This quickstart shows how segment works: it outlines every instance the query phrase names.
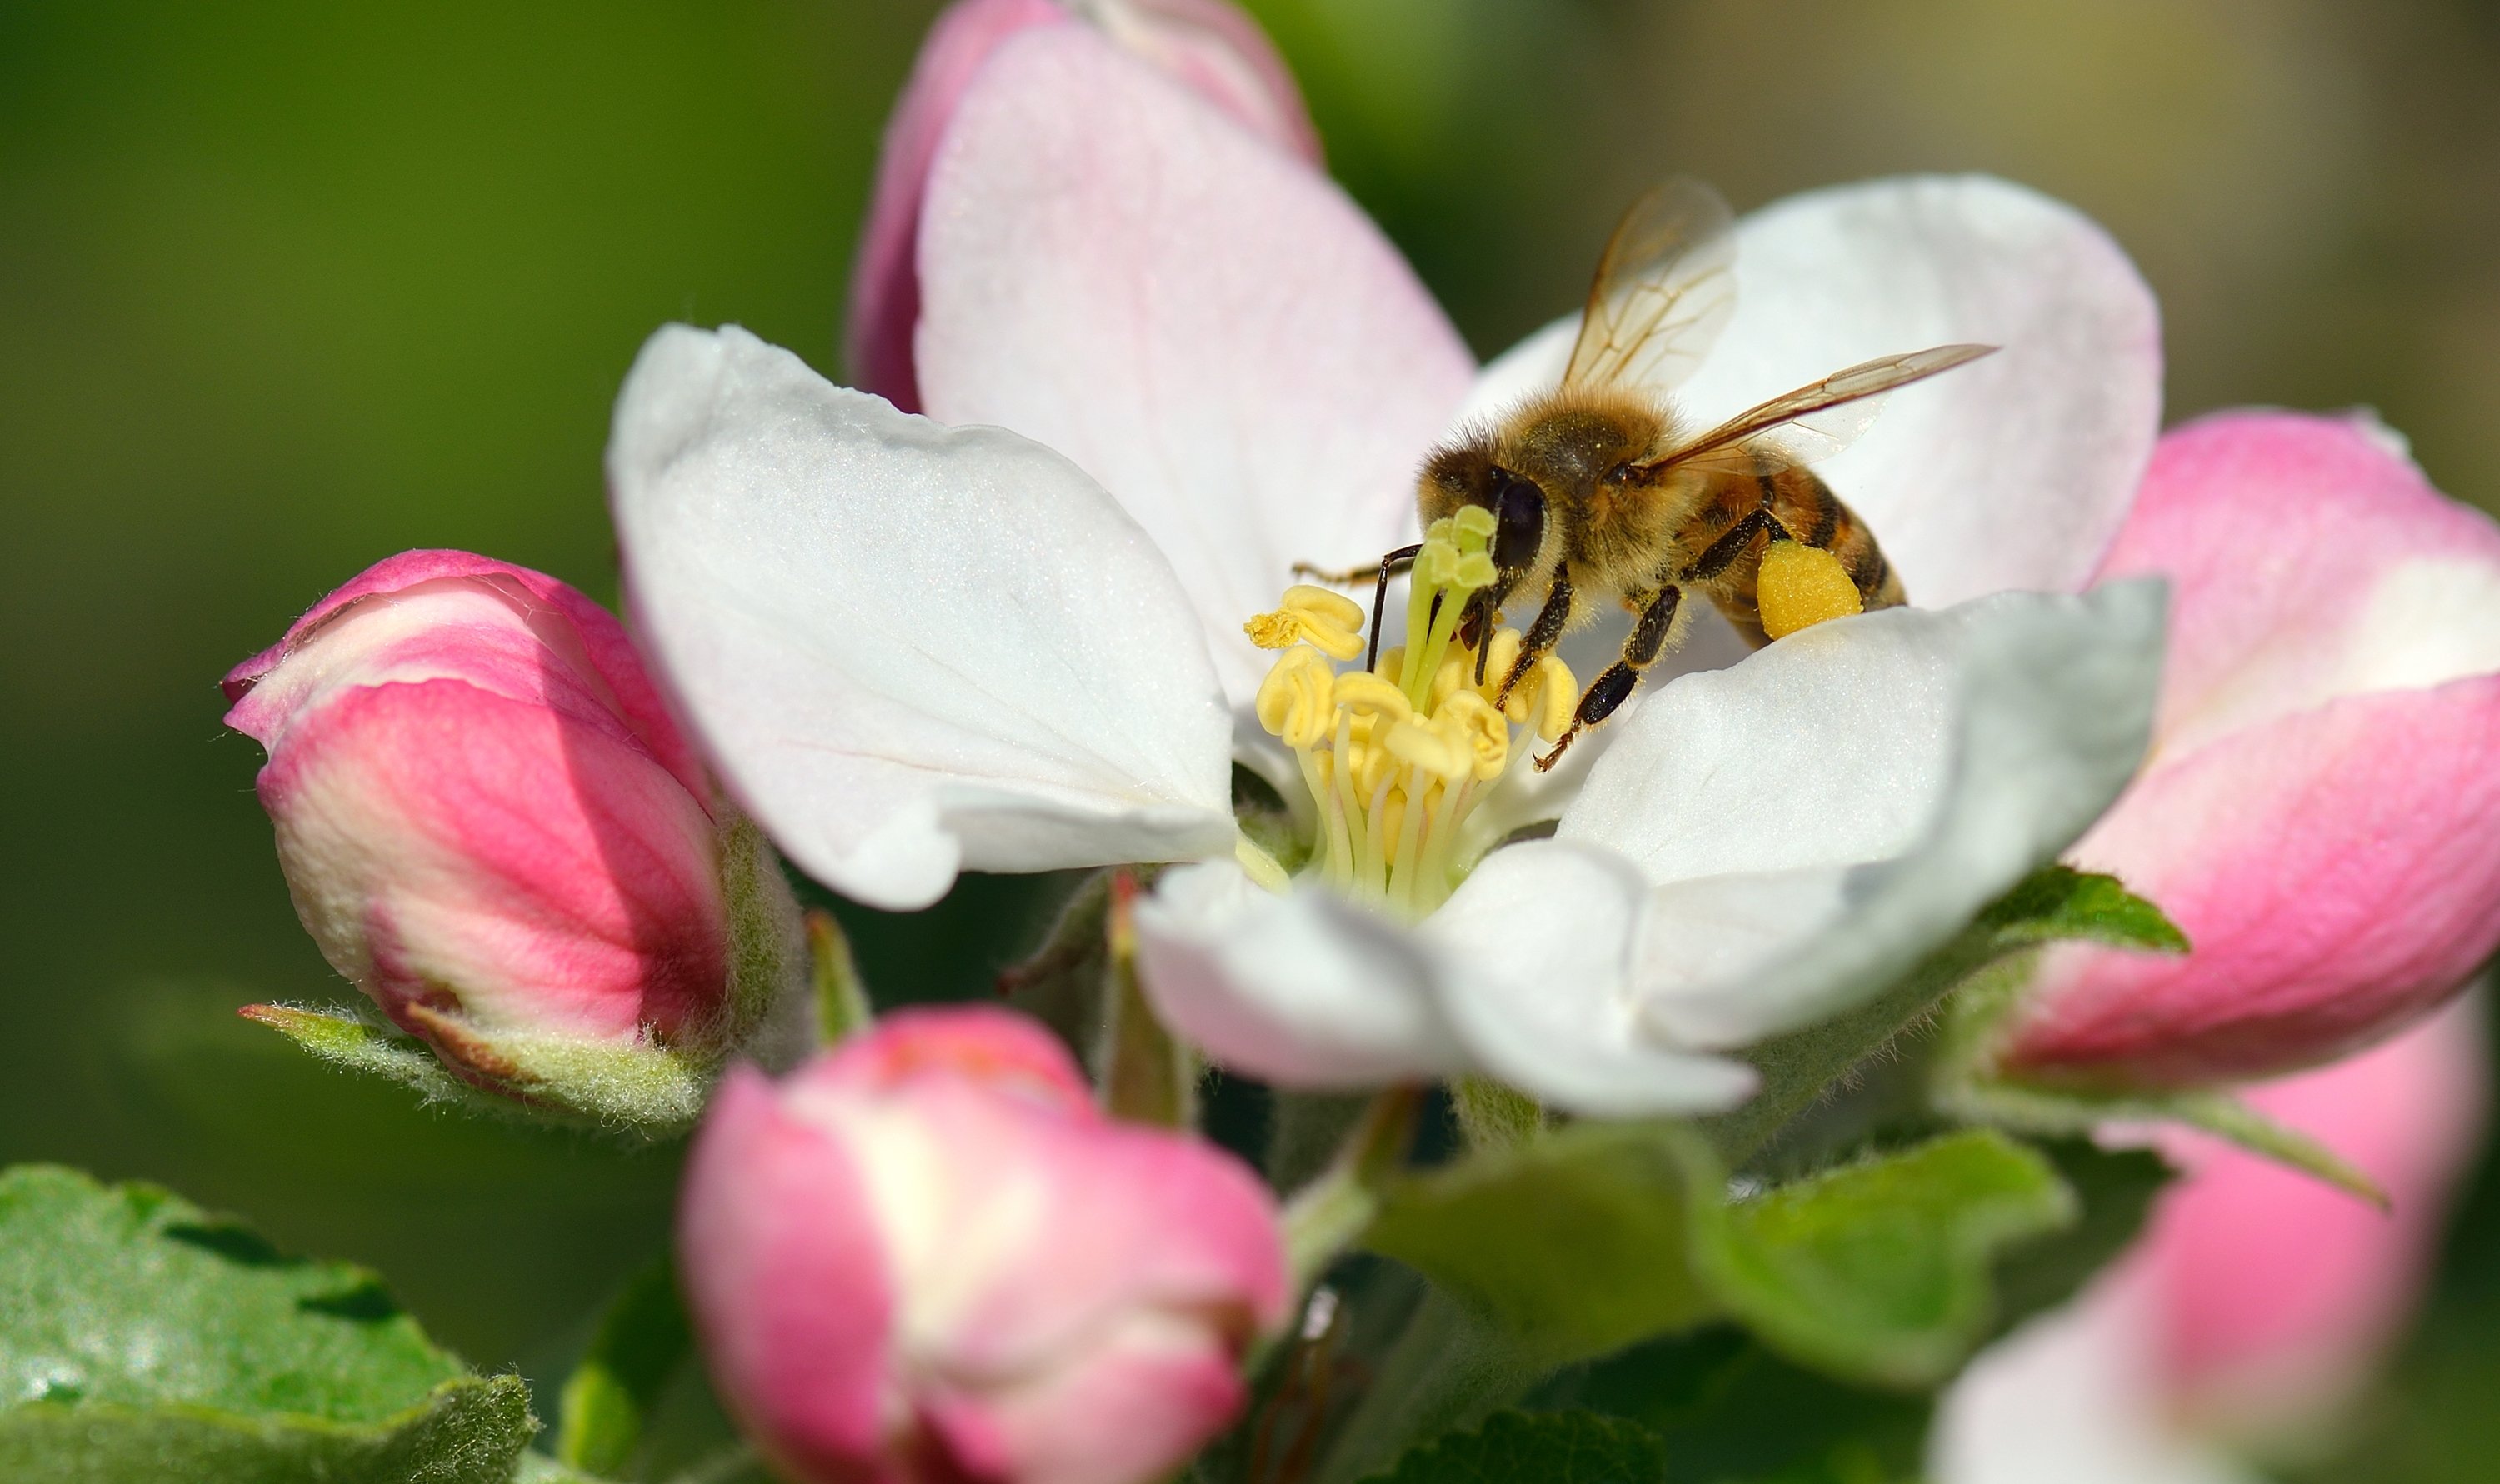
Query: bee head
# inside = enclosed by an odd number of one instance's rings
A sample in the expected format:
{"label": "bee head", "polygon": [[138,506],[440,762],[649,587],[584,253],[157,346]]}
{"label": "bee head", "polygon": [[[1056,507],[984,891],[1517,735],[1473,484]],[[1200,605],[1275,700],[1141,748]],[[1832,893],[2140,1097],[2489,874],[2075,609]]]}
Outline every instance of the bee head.
{"label": "bee head", "polygon": [[1532,480],[1497,463],[1490,438],[1470,438],[1436,449],[1427,460],[1420,479],[1419,509],[1426,525],[1465,506],[1483,507],[1497,517],[1491,551],[1497,569],[1510,576],[1534,566],[1543,545],[1546,503],[1543,493]]}

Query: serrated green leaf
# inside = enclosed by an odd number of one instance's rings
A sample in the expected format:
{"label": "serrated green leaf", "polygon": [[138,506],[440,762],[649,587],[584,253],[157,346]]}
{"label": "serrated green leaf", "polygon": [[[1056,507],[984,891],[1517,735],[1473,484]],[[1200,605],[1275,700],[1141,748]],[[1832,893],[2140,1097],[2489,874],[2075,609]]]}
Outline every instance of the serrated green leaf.
{"label": "serrated green leaf", "polygon": [[1448,1435],[1409,1451],[1388,1471],[1369,1476],[1374,1484],[1658,1484],[1665,1477],[1667,1462],[1664,1446],[1657,1436],[1633,1422],[1584,1411],[1529,1414],[1513,1411],[1494,1414],[1474,1431]]}
{"label": "serrated green leaf", "polygon": [[532,1431],[526,1390],[516,1377],[479,1377],[430,1341],[368,1270],[285,1257],[248,1229],[149,1185],[102,1186],[73,1170],[23,1166],[0,1173],[0,1395],[20,1400],[0,1413],[0,1477],[16,1480],[181,1479],[187,1484],[248,1484],[308,1479],[480,1484],[507,1479]]}
{"label": "serrated green leaf", "polygon": [[1695,1170],[1716,1168],[1690,1130],[1670,1125],[1583,1124],[1507,1149],[1488,1150],[1454,1165],[1393,1181],[1363,1245],[1411,1265],[1516,1338],[1524,1348],[1556,1363],[1609,1351],[1632,1340],[1706,1319],[1715,1307],[1688,1265],[1688,1192]]}
{"label": "serrated green leaf", "polygon": [[659,1396],[691,1350],[691,1330],[678,1297],[673,1266],[665,1258],[631,1277],[605,1313],[590,1347],[563,1388],[556,1458],[566,1465],[595,1473],[618,1473],[633,1459]]}
{"label": "serrated green leaf", "polygon": [[1904,1387],[1929,1386],[1948,1376],[1989,1329],[1993,1310],[1989,1272],[1999,1251],[2014,1242],[2060,1229],[2077,1219],[2076,1199],[2044,1157],[1991,1130],[1950,1135],[1905,1150],[1861,1160],[1725,1206],[1704,1207],[1694,1245],[1695,1269],[1720,1303],[1774,1347],[1799,1361],[1850,1379]]}

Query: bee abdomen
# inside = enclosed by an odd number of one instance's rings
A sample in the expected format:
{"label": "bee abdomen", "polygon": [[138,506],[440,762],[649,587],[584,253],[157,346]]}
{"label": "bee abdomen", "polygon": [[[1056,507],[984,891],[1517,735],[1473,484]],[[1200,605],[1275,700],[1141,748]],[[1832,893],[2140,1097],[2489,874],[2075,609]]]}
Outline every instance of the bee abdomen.
{"label": "bee abdomen", "polygon": [[1899,606],[1907,601],[1902,585],[1866,526],[1816,475],[1793,465],[1780,473],[1774,511],[1786,528],[1803,544],[1831,551],[1854,579],[1866,609]]}

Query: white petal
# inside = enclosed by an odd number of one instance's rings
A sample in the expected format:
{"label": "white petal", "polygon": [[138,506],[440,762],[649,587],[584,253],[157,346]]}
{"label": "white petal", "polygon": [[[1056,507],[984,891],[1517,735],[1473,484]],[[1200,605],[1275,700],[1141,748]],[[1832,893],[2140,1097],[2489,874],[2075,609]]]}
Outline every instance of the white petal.
{"label": "white petal", "polygon": [[1628,857],[1653,883],[1653,918],[1636,978],[1651,1023],[1682,1045],[1735,1046],[1827,1016],[1881,989],[2032,870],[2052,860],[2105,809],[2131,775],[2145,747],[2160,663],[2163,595],[2158,583],[2129,581],[2075,597],[2006,593],[1940,612],[1899,609],[1816,626],[1782,641],[1731,670],[1684,676],[1651,697],[1629,721],[1562,822],[1558,838],[1604,845]]}
{"label": "white petal", "polygon": [[1229,720],[1202,641],[1172,573],[1135,524],[1075,467],[1040,445],[996,429],[951,430],[819,378],[793,355],[734,327],[710,333],[671,325],[646,344],[621,392],[608,464],[632,611],[666,682],[732,791],[803,868],[842,892],[881,907],[919,907],[943,895],[959,869],[1017,871],[1201,856],[1230,849]]}
{"label": "white petal", "polygon": [[961,106],[934,170],[921,240],[922,317],[915,346],[923,405],[944,420],[1008,426],[1069,455],[1125,505],[1170,558],[1209,634],[1229,695],[1246,706],[1267,665],[1239,631],[1244,619],[1272,608],[1297,560],[1350,567],[1375,558],[1413,526],[1415,469],[1465,391],[1473,359],[1396,250],[1326,177],[1246,134],[1208,106],[1080,26],[1032,29],[1000,49]]}
{"label": "white petal", "polygon": [[1412,933],[1351,905],[1324,888],[1303,886],[1280,896],[1258,887],[1232,862],[1210,862],[1167,873],[1135,913],[1141,980],[1160,1017],[1220,1063],[1291,1087],[1358,1088],[1456,1073],[1471,1066],[1439,1013],[1438,969]]}
{"label": "white petal", "polygon": [[[2158,311],[2129,260],[2096,225],[2068,207],[2018,185],[1986,177],[1918,177],[1878,181],[1793,196],[1744,218],[1739,227],[1737,312],[1700,370],[1674,398],[1697,427],[1871,357],[1963,342],[2001,346],[1999,354],[1891,395],[1876,425],[1817,470],[1873,531],[1917,604],[1937,608],[2001,589],[2075,590],[2083,584],[2118,528],[2150,456],[2161,410]],[[1559,379],[1577,328],[1577,313],[1541,330],[1485,368],[1465,407],[1483,416]]]}
{"label": "white petal", "polygon": [[1609,852],[1548,840],[1495,851],[1419,930],[1441,963],[1445,1012],[1482,1069],[1551,1105],[1589,1116],[1638,1117],[1712,1111],[1734,1105],[1754,1090],[1754,1072],[1740,1063],[1676,1050],[1655,1039],[1641,1023],[1629,977],[1648,887],[1637,872]]}

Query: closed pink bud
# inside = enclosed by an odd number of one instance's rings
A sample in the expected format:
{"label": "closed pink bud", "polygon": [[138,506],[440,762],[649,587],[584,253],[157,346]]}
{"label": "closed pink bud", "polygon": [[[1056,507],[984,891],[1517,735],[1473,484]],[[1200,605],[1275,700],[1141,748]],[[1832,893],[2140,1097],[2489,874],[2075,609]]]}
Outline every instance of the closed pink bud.
{"label": "closed pink bud", "polygon": [[744,1068],[726,1079],[693,1146],[680,1207],[680,1271],[716,1387],[766,1456],[797,1481],[869,1484],[979,1480],[1017,1484],[1135,1484],[1177,1466],[1235,1414],[1245,1395],[1237,1361],[1252,1336],[1280,1323],[1288,1289],[1274,1208],[1263,1185],[1237,1162],[1195,1138],[1106,1119],[1060,1044],[1035,1023],[1000,1009],[903,1010],[777,1083]]}
{"label": "closed pink bud", "polygon": [[2047,954],[2002,1055],[2014,1073],[2173,1087],[2260,1076],[2316,1065],[2382,1038],[2453,996],[2500,943],[2500,526],[2433,490],[2388,431],[2369,419],[2241,412],[2185,426],[2161,440],[2135,508],[2102,568],[2104,578],[2157,572],[2173,579],[2171,653],[2152,750],[2133,787],[2072,853],[2078,865],[2114,874],[2166,909],[2193,945],[2179,959],[2066,945]]}
{"label": "closed pink bud", "polygon": [[916,247],[926,179],[958,105],[992,53],[1014,35],[1036,27],[1091,24],[1115,45],[1161,71],[1251,132],[1316,163],[1320,147],[1291,74],[1256,22],[1227,0],[958,0],[931,29],[901,100],[889,119],[871,206],[854,264],[847,322],[847,358],[856,382],[906,411],[919,412],[912,340],[920,310]]}
{"label": "closed pink bud", "polygon": [[320,602],[275,645],[227,676],[228,723],[268,749],[256,791],[275,824],[280,857],[300,916],[331,964],[467,1080],[508,1092],[533,1079],[510,1048],[519,1044],[713,1044],[723,1036],[731,952],[721,877],[722,849],[702,772],[615,618],[573,588],[535,572],[456,551],[412,551],[382,562]]}

